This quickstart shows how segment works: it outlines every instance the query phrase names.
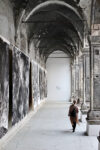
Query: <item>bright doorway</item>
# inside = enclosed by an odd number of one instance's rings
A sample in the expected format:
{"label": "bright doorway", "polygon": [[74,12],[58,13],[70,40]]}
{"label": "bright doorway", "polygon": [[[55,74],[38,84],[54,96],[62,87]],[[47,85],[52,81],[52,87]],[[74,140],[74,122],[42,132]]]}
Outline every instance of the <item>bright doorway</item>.
{"label": "bright doorway", "polygon": [[48,72],[47,75],[47,79],[48,85],[47,83],[48,87],[47,87],[48,89],[48,94],[47,99],[50,100],[58,100],[56,101],[66,100],[68,102],[70,100],[71,94],[71,72],[70,61],[71,61],[68,55],[61,51],[57,51],[53,52],[50,56],[49,54],[49,57],[46,64],[47,72]]}

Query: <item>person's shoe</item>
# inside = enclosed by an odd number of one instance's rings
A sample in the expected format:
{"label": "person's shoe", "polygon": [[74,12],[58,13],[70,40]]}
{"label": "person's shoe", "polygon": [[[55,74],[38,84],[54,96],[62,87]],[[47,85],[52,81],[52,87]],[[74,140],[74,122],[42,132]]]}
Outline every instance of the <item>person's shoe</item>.
{"label": "person's shoe", "polygon": [[75,132],[75,129],[73,129],[73,132]]}

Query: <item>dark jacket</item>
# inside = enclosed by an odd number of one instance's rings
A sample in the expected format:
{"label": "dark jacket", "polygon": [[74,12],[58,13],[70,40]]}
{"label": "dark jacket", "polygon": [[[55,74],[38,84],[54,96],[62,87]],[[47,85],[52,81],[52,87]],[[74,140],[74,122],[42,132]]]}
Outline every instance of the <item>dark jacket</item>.
{"label": "dark jacket", "polygon": [[[73,125],[73,121],[74,122],[78,123],[78,113],[79,111],[77,106],[73,104],[72,104],[69,109],[69,111],[68,115],[70,116],[70,120]],[[76,116],[75,117],[71,116],[71,112],[73,111],[74,108],[76,111]]]}

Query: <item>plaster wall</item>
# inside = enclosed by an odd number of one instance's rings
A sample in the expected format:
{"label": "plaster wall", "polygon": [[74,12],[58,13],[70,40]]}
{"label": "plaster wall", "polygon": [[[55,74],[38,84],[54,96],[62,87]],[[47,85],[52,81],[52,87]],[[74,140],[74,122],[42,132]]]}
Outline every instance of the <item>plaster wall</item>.
{"label": "plaster wall", "polygon": [[[47,82],[48,94],[47,99],[50,100],[64,100],[69,101],[69,100],[71,96],[71,73],[70,62],[70,58],[48,58],[46,66],[47,70]],[[60,51],[56,51],[59,53],[57,54],[52,54],[48,57],[68,57],[67,55],[63,53],[63,52],[59,54]]]}

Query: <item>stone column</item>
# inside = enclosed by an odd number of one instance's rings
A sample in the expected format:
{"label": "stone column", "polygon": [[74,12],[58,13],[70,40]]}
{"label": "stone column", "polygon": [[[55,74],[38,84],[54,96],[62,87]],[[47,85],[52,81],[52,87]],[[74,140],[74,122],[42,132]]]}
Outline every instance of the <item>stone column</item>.
{"label": "stone column", "polygon": [[75,96],[75,61],[73,61],[71,65],[71,69],[72,73],[71,78],[72,78],[71,83],[72,81],[71,86],[72,84],[71,89],[71,100],[72,102]]}
{"label": "stone column", "polygon": [[97,137],[98,139],[98,150],[100,150],[100,133],[99,131],[99,136]]}
{"label": "stone column", "polygon": [[79,97],[79,66],[78,57],[76,57],[75,62],[75,98],[78,99]]}
{"label": "stone column", "polygon": [[86,53],[86,59],[85,57],[86,61],[86,78],[85,83],[86,81],[86,88],[85,86],[86,90],[86,103],[88,106],[89,108],[90,106],[90,55],[88,50]]}
{"label": "stone column", "polygon": [[86,77],[86,58],[84,54],[83,57],[83,95],[82,108],[80,109],[85,110],[87,109],[86,102],[86,87],[85,89],[86,85],[86,81],[85,83]]}
{"label": "stone column", "polygon": [[83,54],[83,98],[82,109],[81,107],[82,111],[86,111],[87,113],[87,102],[91,101],[90,100],[90,74],[89,69],[90,71],[89,58],[89,49],[84,49]]}
{"label": "stone column", "polygon": [[81,56],[79,58],[79,98],[81,103],[82,103],[83,97],[83,60]]}
{"label": "stone column", "polygon": [[71,97],[72,101],[74,98],[77,99],[79,98],[79,67],[78,56],[76,59],[75,57],[72,65],[71,67],[72,69],[72,99]]}
{"label": "stone column", "polygon": [[72,63],[71,65],[71,95],[72,99],[74,95],[74,67]]}
{"label": "stone column", "polygon": [[98,135],[100,128],[100,36],[94,36],[92,37],[91,38],[90,58],[90,78],[91,76],[90,81],[90,109],[87,116],[87,134],[90,135]]}

